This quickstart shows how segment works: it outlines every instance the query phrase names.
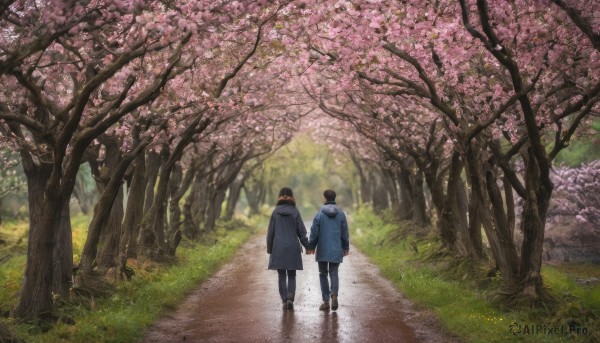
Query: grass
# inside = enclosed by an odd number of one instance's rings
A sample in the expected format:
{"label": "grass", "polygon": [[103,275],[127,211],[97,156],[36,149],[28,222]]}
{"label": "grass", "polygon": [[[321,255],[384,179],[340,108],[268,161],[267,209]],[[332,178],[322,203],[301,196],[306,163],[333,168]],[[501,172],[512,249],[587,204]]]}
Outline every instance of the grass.
{"label": "grass", "polygon": [[[432,237],[416,239],[412,232],[395,224],[387,223],[367,209],[361,209],[352,217],[352,242],[373,261],[401,292],[418,304],[434,311],[445,328],[469,342],[503,342],[507,341],[530,342],[596,342],[600,341],[600,285],[581,286],[574,281],[579,277],[599,277],[600,266],[568,266],[558,267],[544,266],[542,272],[546,287],[558,299],[559,304],[551,310],[539,309],[502,309],[492,300],[499,283],[498,277],[485,279],[486,265],[472,265],[465,261],[435,255],[439,251],[439,243]],[[586,328],[587,334],[569,334],[571,321],[580,329]],[[509,327],[514,323],[521,326],[522,334],[513,335]],[[563,334],[544,334],[549,328],[561,330]],[[415,241],[418,254],[414,251]]]}
{"label": "grass", "polygon": [[[164,265],[132,260],[129,264],[136,273],[132,281],[114,283],[110,296],[83,305],[74,303],[66,303],[59,307],[58,311],[61,316],[72,318],[76,323],[72,325],[59,322],[45,333],[37,326],[25,324],[16,324],[8,319],[6,323],[16,331],[18,336],[28,342],[138,342],[142,337],[147,326],[156,320],[167,310],[172,309],[190,292],[216,272],[223,262],[229,259],[254,231],[255,223],[244,223],[239,222],[235,225],[226,225],[237,229],[227,229],[221,226],[209,237],[205,237],[203,244],[184,241],[177,251],[177,262],[173,265]],[[0,266],[0,287],[4,286],[0,300],[1,309],[14,306],[14,300],[22,274],[24,263],[24,256],[20,255],[11,258],[8,263]],[[74,254],[78,257],[85,239],[85,231],[88,221],[87,217],[74,217],[73,225]],[[26,229],[26,224],[16,223],[2,226],[0,232],[3,237],[16,237]],[[17,247],[12,243],[13,251]]]}
{"label": "grass", "polygon": [[0,311],[4,313],[14,306],[16,302],[15,296],[20,286],[25,264],[27,245],[27,235],[28,225],[26,222],[10,221],[0,225],[0,238],[2,242],[0,246]]}

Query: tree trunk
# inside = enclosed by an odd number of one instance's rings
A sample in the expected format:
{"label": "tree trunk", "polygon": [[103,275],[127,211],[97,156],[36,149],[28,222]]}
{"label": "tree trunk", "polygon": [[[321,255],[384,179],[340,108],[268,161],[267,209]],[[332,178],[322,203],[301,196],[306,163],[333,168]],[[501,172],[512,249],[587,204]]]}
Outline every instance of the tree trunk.
{"label": "tree trunk", "polygon": [[198,192],[192,204],[193,221],[198,225],[199,231],[201,234],[204,229],[204,223],[205,225],[209,204],[210,195],[213,191],[210,184],[211,183],[207,177],[199,177],[198,180]]}
{"label": "tree trunk", "polygon": [[[64,208],[68,208],[80,164],[87,145],[86,141],[76,141],[72,146],[70,156],[66,158],[66,144],[59,144],[53,147],[52,162],[41,161],[37,158],[33,158],[26,150],[21,151],[23,167],[28,180],[28,197],[30,209],[30,222],[27,258],[24,276],[19,295],[18,301],[14,311],[16,317],[27,319],[43,318],[51,315],[52,307],[52,293],[54,286],[62,293],[68,286],[64,284],[70,277],[72,270],[72,250],[70,237],[70,227],[65,223],[71,219],[63,219],[70,214]],[[57,271],[56,280],[54,273],[54,263],[67,263]],[[18,135],[22,136],[20,128],[12,126],[13,131]],[[55,246],[59,249],[54,253]]]}
{"label": "tree trunk", "polygon": [[391,208],[395,214],[400,214],[401,209],[400,198],[396,181],[395,172],[391,170],[387,169],[382,169],[382,177],[383,185],[387,192],[387,197],[389,204],[389,208]]}
{"label": "tree trunk", "polygon": [[182,179],[182,171],[180,166],[176,166],[172,175],[170,189],[170,203],[169,207],[170,211],[169,232],[168,243],[169,241],[169,249],[168,253],[172,256],[175,256],[175,253],[182,236],[180,228],[182,223],[180,204],[181,199],[190,187],[195,172],[194,168],[189,168],[184,177]]}
{"label": "tree trunk", "polygon": [[516,217],[515,210],[515,206],[513,189],[508,178],[504,175],[503,183],[507,213],[507,219],[509,227],[510,235],[514,242],[514,233]]}
{"label": "tree trunk", "polygon": [[146,186],[144,208],[144,215],[146,214],[152,205],[154,198],[154,194],[155,190],[156,182],[161,164],[161,156],[157,153],[150,150],[147,154],[146,164],[145,168],[146,172],[146,178],[147,182]]}
{"label": "tree trunk", "polygon": [[145,187],[147,183],[146,174],[145,157],[145,153],[141,152],[135,159],[132,179],[129,191],[126,211],[124,216],[123,227],[123,236],[121,239],[119,251],[119,261],[122,267],[125,266],[127,258],[133,258],[137,257],[137,238],[139,231],[139,225],[143,215],[145,199]]}
{"label": "tree trunk", "polygon": [[51,166],[44,164],[37,166],[25,156],[22,163],[27,177],[29,210],[29,240],[24,278],[20,289],[18,302],[14,312],[16,317],[24,319],[33,319],[37,317],[47,317],[52,313],[53,265],[53,251],[55,238],[53,230],[53,223],[54,219],[48,215],[57,212],[53,211],[59,208],[55,192],[50,194],[51,199],[45,199],[45,188],[52,171]]}
{"label": "tree trunk", "polygon": [[[411,183],[411,174],[409,169],[402,167],[397,175],[399,186],[400,219],[405,220],[412,220],[416,223],[416,216],[415,209],[413,205],[413,186]],[[420,226],[422,225],[416,224]]]}
{"label": "tree trunk", "polygon": [[496,236],[502,248],[503,259],[502,263],[508,266],[498,266],[501,268],[508,268],[508,271],[504,273],[509,275],[506,282],[507,287],[513,287],[514,279],[518,272],[518,257],[511,230],[507,218],[501,192],[498,186],[497,179],[494,172],[491,168],[491,163],[487,163],[485,172],[487,191],[493,215]]}
{"label": "tree trunk", "polygon": [[438,175],[439,161],[430,161],[425,167],[422,163],[418,164],[418,167],[421,171],[424,177],[424,180],[427,185],[428,186],[431,198],[431,204],[435,214],[437,215],[437,219],[439,220],[442,211],[444,200],[443,183],[443,179],[442,175]]}
{"label": "tree trunk", "polygon": [[118,193],[120,180],[117,183],[116,179],[112,179],[102,193],[98,203],[96,204],[93,217],[88,228],[88,233],[81,256],[79,267],[82,274],[87,275],[92,271],[97,256],[98,244],[100,240],[101,232],[108,224],[114,200]]}
{"label": "tree trunk", "polygon": [[73,269],[72,231],[71,229],[70,210],[68,205],[63,207],[60,218],[60,224],[56,233],[56,237],[53,256],[53,293],[61,297],[67,298],[72,283]]}
{"label": "tree trunk", "polygon": [[99,267],[108,268],[116,267],[118,264],[118,252],[120,239],[121,235],[124,212],[123,192],[122,179],[121,179],[118,187],[116,196],[114,198],[107,223],[107,227],[104,245],[99,255],[97,263]]}
{"label": "tree trunk", "polygon": [[[157,192],[155,200],[158,199],[158,206],[156,210],[154,223],[153,227],[154,233],[156,237],[156,251],[155,249],[156,256],[163,256],[167,252],[166,243],[167,233],[165,229],[167,228],[166,218],[167,214],[167,201],[168,201],[166,193],[162,193],[162,189],[158,188],[161,192]],[[160,187],[160,180],[159,185]]]}
{"label": "tree trunk", "polygon": [[[476,258],[482,258],[485,256],[483,250],[483,245],[481,231],[482,222],[481,217],[481,205],[483,205],[479,202],[484,200],[479,199],[477,192],[477,187],[472,186],[470,195],[469,200],[469,225],[468,229],[470,240],[473,244],[473,251]],[[472,185],[475,181],[471,180],[468,182]]]}
{"label": "tree trunk", "polygon": [[[49,192],[44,192],[46,196],[41,218],[35,219],[30,224],[30,241],[28,249],[28,255],[24,278],[19,296],[19,300],[15,309],[15,316],[23,319],[48,318],[52,316],[52,292],[54,285],[54,248],[56,244],[57,229],[61,224],[63,208],[69,204],[58,196],[50,196]],[[53,191],[55,187],[47,187],[46,190]]]}
{"label": "tree trunk", "polygon": [[374,168],[370,168],[369,175],[370,173],[370,183],[369,187],[371,191],[371,201],[373,209],[376,213],[380,213],[384,210],[389,207],[388,195],[387,188],[384,184],[383,180],[384,176],[382,171]]}
{"label": "tree trunk", "polygon": [[192,184],[192,188],[184,204],[183,209],[184,220],[183,221],[183,231],[186,236],[191,239],[195,239],[199,233],[199,228],[198,224],[194,221],[194,217],[192,214],[192,206],[198,196],[200,185],[199,176],[195,174]]}
{"label": "tree trunk", "polygon": [[457,199],[458,187],[460,179],[460,175],[463,165],[460,159],[460,155],[456,150],[452,156],[450,168],[448,177],[446,195],[444,199],[440,217],[439,218],[438,224],[444,246],[455,252],[462,254],[467,254],[469,247],[462,240],[458,232],[459,226]]}
{"label": "tree trunk", "polygon": [[360,161],[352,155],[351,156],[352,161],[358,173],[359,178],[360,190],[359,205],[363,205],[368,203],[371,198],[370,189],[369,191],[367,176],[365,175],[365,171],[362,166]]}
{"label": "tree trunk", "polygon": [[242,187],[245,179],[243,175],[241,175],[229,186],[229,191],[226,208],[224,216],[223,215],[224,220],[228,221],[232,219],[235,211],[236,205],[239,199],[241,192]]}
{"label": "tree trunk", "polygon": [[223,202],[225,198],[225,191],[221,190],[217,190],[212,197],[210,197],[211,200],[208,205],[207,214],[203,228],[203,232],[209,232],[213,231],[215,227],[216,221],[219,217],[221,212]]}
{"label": "tree trunk", "polygon": [[413,212],[414,220],[417,225],[421,227],[425,227],[432,224],[430,218],[427,213],[427,208],[424,191],[424,179],[423,174],[420,170],[416,170],[414,177],[414,185],[412,188],[412,195]]}
{"label": "tree trunk", "polygon": [[542,259],[545,221],[550,200],[553,188],[549,175],[549,170],[545,170],[537,160],[530,146],[527,152],[528,156],[525,160],[526,168],[525,167],[526,196],[522,214],[521,225],[521,229],[523,233],[523,241],[521,249],[520,278],[520,283],[523,295],[527,297],[532,303],[537,301],[543,289],[542,277],[540,272]]}
{"label": "tree trunk", "polygon": [[[88,235],[81,256],[80,269],[85,276],[92,271],[97,255],[98,244],[103,230],[106,226],[114,231],[108,237],[112,237],[112,234],[121,234],[120,226],[123,219],[123,203],[122,184],[123,178],[131,162],[150,142],[150,138],[146,138],[137,145],[135,149],[124,156],[115,168],[98,201],[94,210],[94,215],[88,229]],[[105,249],[110,244],[113,249],[118,249],[119,244],[117,239],[116,246],[113,238],[108,238],[105,243]],[[105,258],[110,258],[109,254],[113,254],[112,259],[114,259],[116,252],[112,250],[106,250],[106,254]],[[103,261],[105,265],[110,265],[110,261]],[[115,201],[118,197],[120,199]]]}
{"label": "tree trunk", "polygon": [[251,184],[245,183],[243,186],[248,202],[249,207],[251,216],[260,212],[261,199],[264,194],[264,184],[260,180],[256,180]]}
{"label": "tree trunk", "polygon": [[468,256],[472,257],[476,257],[475,244],[471,240],[467,216],[468,214],[468,202],[466,189],[464,181],[460,178],[459,174],[456,195],[456,209],[457,213],[455,217],[456,221],[456,232],[461,244],[465,249],[464,253]]}
{"label": "tree trunk", "polygon": [[[258,202],[257,204],[259,209],[263,204],[265,204],[267,196],[267,187],[263,184],[262,183],[260,189],[259,187],[258,196]],[[261,211],[259,211],[255,213],[257,214]]]}
{"label": "tree trunk", "polygon": [[[165,242],[164,231],[164,213],[166,210],[166,204],[168,187],[168,183],[174,163],[170,161],[172,157],[169,147],[165,144],[162,149],[160,156],[161,160],[158,176],[158,184],[154,192],[154,182],[152,188],[152,195],[150,195],[150,191],[147,187],[147,195],[146,201],[149,201],[149,196],[152,200],[150,206],[144,214],[140,228],[140,237],[138,244],[140,249],[139,253],[146,257],[155,258],[164,254],[164,246]],[[147,164],[147,173],[151,167]],[[149,179],[148,187],[150,187],[150,174]]]}
{"label": "tree trunk", "polygon": [[422,162],[418,167],[422,170],[431,194],[431,198],[437,219],[437,227],[444,247],[455,251],[456,236],[454,231],[454,225],[455,221],[453,218],[454,214],[451,208],[455,206],[456,194],[456,179],[459,175],[457,170],[460,170],[460,163],[451,163],[448,185],[454,185],[449,189],[450,195],[444,195],[443,182],[443,176],[439,170],[439,163],[435,161],[431,161],[424,167]]}
{"label": "tree trunk", "polygon": [[166,162],[161,169],[156,192],[151,207],[145,215],[141,223],[140,234],[140,239],[138,243],[141,249],[139,253],[146,257],[154,258],[162,256],[165,252],[165,245],[164,224],[166,208],[168,185],[168,181],[172,170],[172,166],[168,166]]}
{"label": "tree trunk", "polygon": [[[162,256],[165,252],[164,224],[166,213],[166,206],[168,186],[168,182],[175,164],[181,157],[185,149],[192,140],[195,134],[199,133],[206,129],[212,122],[208,119],[202,119],[202,116],[197,116],[181,135],[179,141],[171,152],[166,146],[163,150],[169,156],[161,169],[155,198],[153,200],[152,205],[142,220],[141,236],[143,236],[144,249],[140,252],[149,257],[155,255]],[[151,242],[152,230],[155,237],[154,242]],[[151,251],[154,246],[157,251]]]}
{"label": "tree trunk", "polygon": [[[477,204],[478,217],[482,223],[495,260],[502,276],[503,288],[503,292],[509,292],[513,288],[517,281],[518,271],[518,258],[515,245],[510,236],[508,227],[504,226],[502,198],[498,198],[499,192],[496,180],[492,171],[490,170],[483,171],[482,168],[490,168],[487,163],[482,164],[477,156],[472,145],[467,151],[467,162],[471,186],[474,190],[474,194],[475,198],[471,199],[472,203]],[[485,204],[491,204],[492,209],[488,206]]]}

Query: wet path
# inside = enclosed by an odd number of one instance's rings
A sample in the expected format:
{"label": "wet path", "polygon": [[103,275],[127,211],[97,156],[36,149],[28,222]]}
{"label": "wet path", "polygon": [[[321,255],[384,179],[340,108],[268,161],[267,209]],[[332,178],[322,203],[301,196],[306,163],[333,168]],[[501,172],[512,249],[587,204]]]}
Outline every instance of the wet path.
{"label": "wet path", "polygon": [[212,278],[187,297],[177,309],[164,317],[150,327],[142,342],[347,342],[451,342],[456,339],[444,334],[431,313],[417,310],[393,288],[390,282],[384,279],[366,257],[353,249],[340,268],[339,310],[325,313],[318,310],[321,300],[317,264],[314,260],[314,255],[303,255],[304,270],[297,273],[297,289],[294,311],[282,310],[277,288],[277,272],[266,270],[268,259],[263,236],[257,236],[245,244],[230,263],[226,265]]}

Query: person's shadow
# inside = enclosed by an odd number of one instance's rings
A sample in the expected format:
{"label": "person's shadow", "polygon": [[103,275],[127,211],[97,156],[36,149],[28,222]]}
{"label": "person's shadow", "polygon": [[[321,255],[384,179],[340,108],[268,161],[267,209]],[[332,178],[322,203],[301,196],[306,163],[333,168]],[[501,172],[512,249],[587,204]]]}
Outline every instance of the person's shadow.
{"label": "person's shadow", "polygon": [[339,326],[338,319],[338,314],[335,312],[323,312],[323,319],[321,333],[321,341],[324,342],[330,342],[330,341],[334,342],[338,341],[338,330]]}
{"label": "person's shadow", "polygon": [[294,330],[296,325],[296,321],[294,315],[294,311],[286,310],[282,313],[281,319],[282,337],[282,338],[287,341],[287,340],[291,340],[294,334]]}

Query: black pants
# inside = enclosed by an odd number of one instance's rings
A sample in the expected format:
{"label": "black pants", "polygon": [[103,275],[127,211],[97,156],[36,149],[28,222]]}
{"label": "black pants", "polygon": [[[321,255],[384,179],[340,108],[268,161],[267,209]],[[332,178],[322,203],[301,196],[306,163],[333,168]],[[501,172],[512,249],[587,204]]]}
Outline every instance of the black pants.
{"label": "black pants", "polygon": [[294,301],[296,286],[296,270],[289,270],[277,269],[278,277],[279,291],[282,301],[290,300]]}

